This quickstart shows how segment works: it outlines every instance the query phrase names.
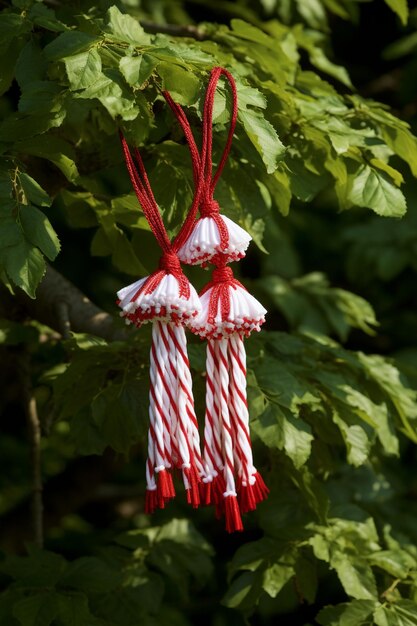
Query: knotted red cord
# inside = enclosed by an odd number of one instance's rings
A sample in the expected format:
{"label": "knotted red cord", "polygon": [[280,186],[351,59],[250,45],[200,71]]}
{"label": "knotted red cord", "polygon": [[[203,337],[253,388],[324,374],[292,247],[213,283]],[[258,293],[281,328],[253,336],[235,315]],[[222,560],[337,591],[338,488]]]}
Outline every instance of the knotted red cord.
{"label": "knotted red cord", "polygon": [[[119,304],[123,310],[123,317],[138,326],[146,321],[152,321],[152,345],[151,349],[149,410],[150,420],[148,439],[148,455],[146,476],[147,486],[145,501],[145,511],[151,514],[157,507],[164,508],[167,501],[174,497],[175,492],[170,472],[175,467],[181,471],[187,496],[187,501],[195,507],[199,505],[199,484],[204,473],[200,451],[200,443],[192,393],[191,377],[186,348],[186,341],[183,324],[198,313],[198,299],[195,291],[182,271],[177,251],[168,236],[139,151],[136,147],[131,153],[124,136],[120,133],[125,160],[132,184],[144,214],[162,251],[158,269],[149,276],[120,290]],[[178,295],[188,301],[182,309],[170,279],[163,285],[159,285],[168,275],[174,277],[178,285]],[[191,209],[195,214],[200,196],[197,186]]]}
{"label": "knotted red cord", "polygon": [[244,286],[234,277],[233,270],[226,263],[219,254],[211,260],[215,263],[215,268],[212,273],[211,281],[206,284],[201,291],[200,296],[211,289],[210,298],[208,308],[207,324],[214,325],[220,302],[220,311],[222,320],[228,320],[230,312],[230,294],[229,289],[239,287],[246,290]]}
{"label": "knotted red cord", "polygon": [[[197,189],[198,201],[201,197],[200,213],[201,217],[212,217],[218,228],[220,239],[220,249],[225,250],[228,245],[229,236],[227,228],[219,214],[219,206],[213,197],[215,188],[226,163],[230,151],[237,119],[238,108],[237,103],[237,88],[233,77],[225,68],[216,67],[212,70],[206,93],[203,115],[203,125],[201,154],[200,155],[188,120],[180,105],[174,102],[167,91],[162,92],[182,128],[190,150],[192,162],[194,181]],[[228,80],[232,93],[232,114],[226,143],[220,161],[213,175],[212,147],[213,139],[213,116],[214,98],[218,82],[222,74]],[[193,206],[188,215],[182,229],[174,241],[175,250],[179,250],[190,234],[194,224],[198,206]]]}
{"label": "knotted red cord", "polygon": [[[120,131],[120,137],[125,158],[127,169],[135,192],[144,214],[155,237],[163,252],[159,264],[159,270],[150,275],[145,283],[135,295],[133,299],[137,297],[141,292],[152,293],[166,273],[172,274],[179,282],[179,295],[188,299],[190,294],[189,281],[183,273],[177,256],[178,246],[175,242],[171,243],[168,236],[146,172],[142,158],[138,149],[134,148],[135,164],[125,138]],[[201,193],[202,182],[199,188],[197,187],[189,214],[196,214]],[[188,237],[189,227],[186,219],[178,236],[183,232]]]}

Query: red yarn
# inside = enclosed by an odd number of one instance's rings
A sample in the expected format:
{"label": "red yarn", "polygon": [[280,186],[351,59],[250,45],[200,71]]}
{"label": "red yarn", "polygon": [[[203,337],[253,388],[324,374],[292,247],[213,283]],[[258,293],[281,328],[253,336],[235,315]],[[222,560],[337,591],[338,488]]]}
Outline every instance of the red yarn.
{"label": "red yarn", "polygon": [[[188,238],[194,225],[199,203],[201,217],[211,216],[215,221],[220,235],[220,249],[224,250],[228,245],[229,233],[219,213],[218,204],[213,198],[214,191],[229,154],[236,124],[238,111],[237,102],[237,88],[233,77],[226,69],[219,67],[214,67],[211,73],[206,93],[203,116],[203,126],[201,154],[200,155],[188,120],[180,105],[174,102],[167,91],[162,92],[182,128],[190,150],[194,179],[196,190],[193,205],[189,212],[182,228],[173,243],[174,250],[178,251]],[[214,174],[213,173],[212,151],[213,131],[213,117],[214,97],[218,82],[222,74],[228,80],[232,93],[232,113],[227,140],[220,161]]]}
{"label": "red yarn", "polygon": [[234,276],[232,268],[226,266],[224,260],[219,254],[211,260],[219,264],[213,269],[211,281],[204,286],[200,293],[200,297],[211,288],[210,298],[208,308],[207,324],[211,326],[215,324],[215,318],[217,314],[219,303],[220,307],[221,317],[223,321],[228,320],[230,312],[230,289],[236,289],[236,287],[245,288]]}
{"label": "red yarn", "polygon": [[[134,149],[136,164],[133,159],[125,138],[120,131],[121,141],[127,167],[135,193],[153,233],[163,252],[159,262],[159,270],[151,274],[131,300],[133,301],[142,293],[152,293],[166,274],[172,274],[177,280],[179,284],[179,296],[189,299],[190,293],[190,286],[188,280],[182,271],[181,266],[174,247],[170,241],[151,187],[141,156],[137,148]],[[189,211],[193,211],[193,205],[198,203],[198,195]]]}
{"label": "red yarn", "polygon": [[200,207],[200,216],[203,217],[212,217],[219,214],[220,210],[220,208],[219,204],[216,200],[212,199],[209,201],[204,201]]}
{"label": "red yarn", "polygon": [[238,501],[236,496],[228,496],[224,498],[226,528],[227,532],[231,533],[237,531],[243,531],[243,526],[239,509]]}
{"label": "red yarn", "polygon": [[176,254],[172,252],[166,252],[160,257],[159,264],[159,268],[167,272],[175,275],[181,272],[181,266],[178,258]]}
{"label": "red yarn", "polygon": [[235,280],[232,268],[228,266],[221,266],[215,268],[212,273],[212,283],[218,283],[235,281]]}

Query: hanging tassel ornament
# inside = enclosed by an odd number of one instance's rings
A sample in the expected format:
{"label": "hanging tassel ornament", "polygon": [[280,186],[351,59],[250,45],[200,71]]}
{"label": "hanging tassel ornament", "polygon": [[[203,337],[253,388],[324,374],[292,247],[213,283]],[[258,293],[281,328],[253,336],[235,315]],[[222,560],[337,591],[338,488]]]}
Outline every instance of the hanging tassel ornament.
{"label": "hanging tassel ornament", "polygon": [[[234,79],[228,71],[222,68],[214,68],[211,73],[206,95],[203,117],[202,147],[199,153],[188,121],[181,107],[165,92],[165,97],[183,129],[192,157],[195,186],[200,197],[199,206],[200,216],[179,249],[179,258],[185,263],[206,265],[209,261],[215,265],[211,280],[200,294],[201,312],[189,322],[192,331],[207,340],[206,380],[206,406],[203,455],[204,473],[201,490],[203,503],[215,505],[217,516],[225,515],[227,531],[243,530],[241,514],[254,509],[268,495],[268,489],[254,465],[249,430],[249,417],[246,390],[246,356],[243,339],[253,331],[259,331],[265,319],[266,310],[233,275],[233,271],[227,264],[243,257],[251,238],[243,229],[219,213],[219,206],[212,196],[229,154],[237,118],[237,94]],[[228,80],[232,93],[232,116],[226,144],[214,175],[212,157],[212,125],[214,97],[219,79],[222,75]]]}
{"label": "hanging tassel ornament", "polygon": [[[236,261],[243,258],[252,238],[244,229],[227,217],[220,214],[220,206],[213,196],[214,191],[229,154],[237,119],[237,95],[235,83],[229,72],[222,68],[214,68],[211,75],[211,80],[207,88],[203,118],[203,135],[206,141],[200,158],[190,126],[186,117],[180,106],[174,102],[167,91],[163,94],[181,125],[185,134],[191,153],[194,170],[194,178],[196,185],[199,178],[204,182],[199,210],[200,217],[196,220],[190,234],[178,251],[178,256],[182,263],[193,265],[201,264],[206,265],[216,254],[221,253],[227,262]],[[212,124],[214,97],[218,80],[222,74],[227,78],[231,87],[233,95],[232,115],[226,145],[214,175],[211,179],[212,167]]]}
{"label": "hanging tassel ornament", "polygon": [[150,372],[148,454],[146,465],[146,480],[147,484],[145,510],[149,514],[157,508],[164,508],[168,500],[175,496],[172,474],[173,468],[177,468],[182,474],[188,502],[195,508],[200,504],[199,485],[205,475],[200,449],[198,426],[195,412],[184,325],[189,325],[202,308],[197,294],[182,271],[177,253],[182,242],[189,234],[199,201],[199,193],[197,189],[189,215],[176,239],[171,243],[167,234],[138,149],[134,151],[135,161],[123,136],[120,136],[127,167],[133,187],[146,218],[162,250],[158,269],[149,276],[123,288],[118,293],[118,304],[122,310],[121,315],[126,321],[139,327],[146,322],[152,322],[152,344],[150,354]]}
{"label": "hanging tassel ornament", "polygon": [[266,310],[243,286],[234,276],[231,268],[225,265],[220,258],[216,258],[217,265],[213,272],[212,279],[205,287],[200,295],[202,310],[191,323],[191,330],[208,341],[207,355],[206,409],[203,458],[205,473],[203,480],[203,503],[215,503],[218,516],[225,512],[226,528],[229,532],[243,529],[239,511],[243,514],[253,509],[267,496],[268,490],[260,474],[254,466],[249,428],[249,416],[246,389],[246,354],[243,340],[253,331],[258,331],[265,318]]}

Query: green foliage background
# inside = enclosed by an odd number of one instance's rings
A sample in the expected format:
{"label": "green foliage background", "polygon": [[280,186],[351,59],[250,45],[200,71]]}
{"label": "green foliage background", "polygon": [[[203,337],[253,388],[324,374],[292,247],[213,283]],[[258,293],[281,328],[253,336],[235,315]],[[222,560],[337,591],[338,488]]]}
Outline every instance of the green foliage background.
{"label": "green foliage background", "polygon": [[[142,149],[156,196],[171,234],[175,232],[192,197],[192,170],[183,137],[159,93],[166,88],[185,107],[194,127],[198,129],[208,71],[217,63],[232,70],[239,93],[239,116],[233,150],[216,196],[223,210],[251,233],[255,244],[236,270],[270,310],[265,331],[247,341],[251,422],[257,463],[272,490],[269,499],[245,520],[245,533],[227,537],[210,510],[191,511],[181,499],[150,518],[143,513],[149,333],[146,328],[119,342],[77,333],[65,341],[35,318],[21,318],[9,309],[0,322],[2,389],[1,485],[0,512],[5,522],[2,540],[0,623],[9,626],[97,626],[188,625],[417,626],[417,528],[416,524],[417,360],[415,289],[417,266],[417,140],[410,129],[416,114],[417,12],[409,14],[405,0],[376,0],[365,5],[348,0],[170,1],[62,2],[15,0],[0,12],[0,116],[0,277],[11,294],[21,290],[34,299],[48,261],[116,319],[115,290],[152,270],[159,254],[130,186],[121,157],[118,129]],[[44,482],[66,497],[66,476],[89,455],[81,481],[88,494],[73,510],[48,523],[45,550],[29,542],[25,549],[8,523],[31,494],[31,472],[18,373],[19,354],[30,353],[32,382],[42,425],[42,469]],[[197,406],[202,416],[204,392],[204,345],[189,337]],[[221,151],[231,105],[225,88],[219,88],[215,104],[215,155]],[[194,283],[200,287],[208,277],[202,270],[189,270]],[[96,481],[97,463],[110,457],[109,466]]]}

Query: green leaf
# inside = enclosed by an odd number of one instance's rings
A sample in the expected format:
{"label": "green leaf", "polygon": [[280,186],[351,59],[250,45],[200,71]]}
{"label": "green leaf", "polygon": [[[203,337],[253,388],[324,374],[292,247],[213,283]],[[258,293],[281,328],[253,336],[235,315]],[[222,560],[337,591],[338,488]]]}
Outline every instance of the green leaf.
{"label": "green leaf", "polygon": [[277,405],[271,403],[252,425],[254,431],[267,446],[271,448],[275,447],[286,452],[297,468],[305,464],[309,457],[311,452],[311,445],[313,438],[310,427],[303,421],[295,418],[287,412],[284,413]]}
{"label": "green leaf", "polygon": [[382,550],[371,555],[370,554],[369,560],[372,565],[380,568],[387,572],[396,578],[405,579],[412,570],[416,568],[417,562],[409,553],[404,550],[396,549],[398,550]]}
{"label": "green leaf", "polygon": [[34,546],[29,546],[29,555],[24,557],[18,556],[9,556],[1,563],[0,568],[2,572],[15,579],[18,586],[22,587],[42,588],[54,586],[66,568],[66,561],[62,556],[48,551],[42,550]]}
{"label": "green leaf", "polygon": [[71,57],[65,58],[65,66],[70,85],[71,90],[77,90],[89,87],[94,81],[98,79],[101,74],[101,59],[97,49],[91,49],[86,52],[82,52]]}
{"label": "green leaf", "polygon": [[92,411],[93,419],[99,430],[103,438],[118,452],[127,453],[135,442],[138,441],[143,433],[144,421],[148,417],[139,413],[138,393],[140,394],[142,390],[133,384],[128,385],[118,384],[113,384],[106,388],[94,398],[92,405]]}
{"label": "green leaf", "polygon": [[89,609],[87,595],[80,593],[62,593],[59,594],[59,619],[63,626],[96,626],[97,621],[91,613]]}
{"label": "green leaf", "polygon": [[119,72],[113,69],[107,69],[98,78],[83,91],[78,94],[78,97],[84,99],[92,99],[97,98],[107,110],[113,118],[120,117],[125,120],[134,120],[139,113],[139,109],[135,100],[133,93],[127,89]]}
{"label": "green leaf", "polygon": [[285,554],[280,557],[277,563],[273,563],[271,566],[266,568],[264,572],[262,586],[264,590],[270,597],[275,598],[282,589],[287,583],[288,581],[292,579],[295,573],[294,567],[295,559],[294,554],[292,553],[286,555]]}
{"label": "green leaf", "polygon": [[[13,114],[7,117],[0,126],[0,140],[13,143],[22,139],[26,141],[30,138],[44,133],[53,128],[59,127],[65,118],[66,110],[62,109],[55,113],[45,113],[37,115],[29,114]],[[46,142],[43,138],[42,141]]]}
{"label": "green leaf", "polygon": [[18,177],[20,183],[22,187],[26,197],[29,201],[38,206],[44,206],[49,207],[51,204],[51,199],[46,192],[42,188],[37,181],[36,181],[26,173],[20,173]]}
{"label": "green leaf", "polygon": [[353,558],[345,553],[337,551],[331,557],[330,562],[331,566],[335,569],[342,585],[346,593],[350,596],[357,599],[374,600],[378,595],[374,576],[371,567],[363,560],[359,557],[355,556]]}
{"label": "green leaf", "polygon": [[30,297],[34,299],[36,290],[45,272],[46,267],[44,259],[41,253],[37,248],[33,248],[25,239],[21,239],[17,244],[7,250],[2,262],[9,278],[14,282],[14,284],[24,290]]}
{"label": "green leaf", "polygon": [[385,2],[399,17],[403,25],[407,24],[408,19],[409,15],[409,11],[408,7],[407,0],[385,0]]}
{"label": "green leaf", "polygon": [[[118,539],[124,545],[143,547],[145,536],[149,541],[147,561],[152,567],[160,572],[169,579],[170,584],[175,585],[176,591],[186,600],[188,596],[187,581],[194,580],[201,585],[206,583],[212,572],[211,556],[213,551],[209,544],[188,520],[176,519],[162,526],[142,531],[132,531]],[[138,557],[141,558],[141,551],[138,549]]]}
{"label": "green leaf", "polygon": [[110,567],[103,561],[95,557],[82,557],[70,563],[64,574],[59,581],[60,587],[77,589],[86,593],[106,593],[120,586],[122,581],[122,577],[121,573]]}
{"label": "green leaf", "polygon": [[239,111],[239,118],[243,123],[247,135],[261,156],[269,174],[273,173],[277,169],[278,165],[284,154],[285,148],[278,136],[276,131],[270,122],[263,117],[263,115],[253,110],[248,109],[243,111]]}
{"label": "green leaf", "polygon": [[99,219],[101,226],[96,232],[91,244],[91,254],[94,256],[104,256],[111,255],[113,264],[120,270],[130,275],[146,275],[147,271],[138,258],[131,243],[124,232],[114,221],[114,216],[109,213],[103,213],[99,215]]}
{"label": "green leaf", "polygon": [[2,55],[2,70],[0,78],[0,95],[2,95],[8,91],[11,85],[15,75],[15,68],[24,43],[25,42],[17,38],[12,40]]}
{"label": "green leaf", "polygon": [[262,588],[262,575],[257,572],[244,572],[233,581],[222,600],[222,604],[230,608],[238,608],[242,611],[252,608],[257,601]]}
{"label": "green leaf", "polygon": [[367,461],[369,455],[371,444],[366,433],[362,427],[358,425],[349,426],[335,411],[332,418],[339,427],[345,441],[347,452],[348,462],[357,467],[363,464]]}
{"label": "green leaf", "polygon": [[200,89],[200,83],[197,77],[187,69],[176,64],[165,62],[160,62],[157,68],[158,73],[162,79],[163,83],[163,89],[169,91],[175,101],[182,105],[190,105],[196,103]]}
{"label": "green leaf", "polygon": [[39,210],[36,207],[28,205],[21,205],[19,211],[20,220],[26,237],[32,244],[36,246],[52,261],[56,258],[60,250],[60,245],[59,240],[47,217]]}
{"label": "green leaf", "polygon": [[21,97],[19,101],[19,112],[30,115],[37,114],[54,113],[60,113],[63,119],[66,113],[63,105],[62,90],[61,86],[49,81],[37,81],[33,80],[26,85],[22,91]]}
{"label": "green leaf", "polygon": [[8,216],[1,219],[0,238],[0,255],[2,250],[6,253],[5,249],[11,246],[14,246],[19,244],[22,238],[22,232],[14,217]]}
{"label": "green leaf", "polygon": [[137,20],[130,15],[121,13],[116,6],[111,6],[107,13],[107,23],[106,28],[108,32],[115,36],[116,40],[124,41],[130,43],[142,45],[148,45],[152,39],[145,32]]}
{"label": "green leaf", "polygon": [[56,15],[54,10],[42,4],[38,3],[31,7],[28,15],[29,19],[36,25],[48,30],[55,32],[59,32],[67,30],[67,26],[56,18]]}
{"label": "green leaf", "polygon": [[340,604],[336,606],[328,606],[321,610],[316,618],[317,622],[322,626],[372,626],[372,615],[375,609],[376,602],[371,600],[354,600],[349,603]]}
{"label": "green leaf", "polygon": [[44,54],[48,60],[56,60],[71,56],[87,50],[100,40],[96,37],[81,31],[72,30],[70,31],[63,32],[44,48]]}
{"label": "green leaf", "polygon": [[55,592],[49,591],[42,591],[35,595],[32,595],[16,603],[13,609],[13,614],[22,626],[49,626],[55,619],[59,612],[59,597]]}
{"label": "green leaf", "polygon": [[48,160],[55,164],[70,181],[75,181],[79,176],[75,162],[75,154],[73,148],[68,142],[61,138],[53,135],[49,135],[46,137],[34,137],[23,142],[15,144],[15,151],[37,156]]}
{"label": "green leaf", "polygon": [[406,211],[406,202],[404,196],[400,190],[394,186],[389,178],[383,171],[372,168],[368,165],[362,165],[354,176],[350,178],[350,185],[348,196],[351,202],[358,206],[370,208],[378,214],[383,216],[400,217],[404,215]]}
{"label": "green leaf", "polygon": [[374,618],[376,626],[416,626],[417,622],[417,606],[415,602],[411,600],[402,599],[394,604],[386,605],[377,608],[374,614]]}
{"label": "green leaf", "polygon": [[128,84],[134,87],[140,87],[144,82],[148,80],[154,69],[159,65],[159,60],[148,54],[144,54],[141,56],[137,56],[133,57],[127,56],[121,58],[119,67],[121,72]]}
{"label": "green leaf", "polygon": [[368,302],[357,295],[344,290],[331,287],[325,276],[317,271],[289,281],[274,275],[266,276],[258,281],[259,286],[266,291],[276,306],[284,315],[293,328],[302,332],[316,332],[322,334],[330,334],[337,333],[341,340],[346,340],[351,327],[358,328],[369,334],[374,334],[373,326],[377,325],[374,311]]}

